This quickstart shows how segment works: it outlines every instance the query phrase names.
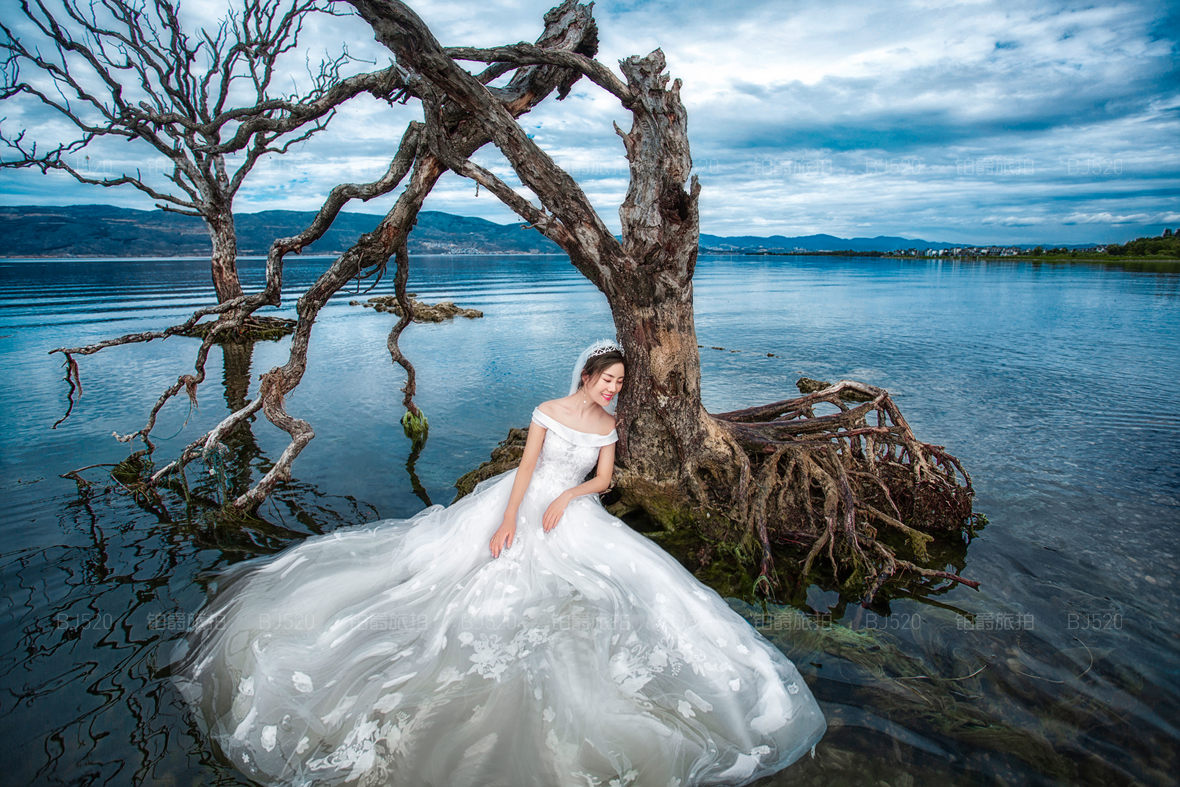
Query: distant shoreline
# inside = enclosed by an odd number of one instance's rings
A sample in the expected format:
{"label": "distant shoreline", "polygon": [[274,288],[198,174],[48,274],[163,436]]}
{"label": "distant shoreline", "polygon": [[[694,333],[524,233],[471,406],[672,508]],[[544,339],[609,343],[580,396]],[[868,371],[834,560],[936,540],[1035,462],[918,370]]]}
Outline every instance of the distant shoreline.
{"label": "distant shoreline", "polygon": [[[1076,254],[1045,254],[1037,255],[1025,253],[1013,255],[945,254],[934,256],[899,254],[895,252],[846,250],[828,251],[753,251],[702,249],[698,252],[702,256],[731,257],[735,256],[758,257],[833,257],[919,261],[940,261],[944,260],[1001,262],[1008,261],[1066,263],[1074,262],[1119,265],[1126,263],[1157,263],[1180,266],[1180,258],[1151,256]],[[29,255],[9,256],[0,254],[0,262],[35,262],[55,260],[78,262],[146,261],[165,262],[209,262],[209,256],[183,255],[178,256],[130,255]],[[563,257],[565,252],[492,251],[486,252],[465,251],[461,252],[411,252],[411,257]],[[292,256],[288,259],[334,259],[341,253],[315,253]],[[250,254],[237,256],[237,261],[266,262],[266,255]]]}
{"label": "distant shoreline", "polygon": [[[69,206],[0,206],[0,234],[4,259],[127,258],[134,255],[205,258],[211,245],[207,227],[199,218],[153,210],[147,211],[104,205],[77,205]],[[1024,251],[1025,244],[952,242],[888,235],[844,238],[824,233],[795,236],[721,236],[702,231],[698,239],[701,254],[795,253],[869,256],[934,252],[945,255],[954,251],[981,248],[1012,255]],[[420,212],[409,242],[411,254],[561,254],[561,250],[549,239],[519,223],[499,224],[483,219],[428,210]],[[234,214],[238,250],[242,257],[268,254],[275,239],[298,235],[315,219],[314,211],[261,211]],[[380,221],[380,215],[342,211],[325,234],[303,252],[308,255],[336,256],[345,252]],[[1072,251],[1087,251],[1085,243],[1051,247]]]}
{"label": "distant shoreline", "polygon": [[[34,261],[57,260],[86,262],[133,261],[188,262],[210,262],[210,256],[182,255],[175,256],[137,255],[119,255],[113,256],[91,255],[29,255],[9,256],[0,254],[0,261]],[[490,256],[517,256],[540,257],[568,256],[563,252],[490,251],[492,252],[410,252],[411,258],[449,256],[479,257]],[[334,259],[345,252],[335,253],[291,254],[284,258],[288,261],[295,259]],[[259,254],[246,254],[235,257],[237,261],[254,261],[265,262],[268,256]]]}
{"label": "distant shoreline", "polygon": [[1038,254],[1025,253],[1002,255],[974,254],[911,255],[894,252],[845,250],[829,251],[739,251],[721,252],[713,250],[702,250],[701,254],[716,255],[763,256],[839,257],[923,261],[950,260],[991,261],[1079,262],[1119,265],[1125,263],[1151,263],[1180,264],[1180,258],[1167,256],[1127,255],[1107,255],[1091,253],[1053,254]]}

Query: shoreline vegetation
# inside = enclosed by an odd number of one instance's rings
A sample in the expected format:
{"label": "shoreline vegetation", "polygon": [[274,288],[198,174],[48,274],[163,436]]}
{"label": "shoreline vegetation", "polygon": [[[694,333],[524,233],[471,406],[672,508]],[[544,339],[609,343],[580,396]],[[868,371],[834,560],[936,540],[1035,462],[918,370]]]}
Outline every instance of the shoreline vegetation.
{"label": "shoreline vegetation", "polygon": [[[993,260],[1013,260],[1047,262],[1080,262],[1118,265],[1159,263],[1167,272],[1180,266],[1180,230],[1167,229],[1161,236],[1139,238],[1123,244],[1100,245],[1079,248],[1038,246],[1030,248],[992,246],[962,247],[946,249],[918,248],[891,251],[837,250],[752,250],[741,253],[756,256],[817,256],[860,257],[894,259],[946,259],[962,261]],[[702,248],[703,254],[710,251]]]}
{"label": "shoreline vegetation", "polygon": [[[1059,253],[1049,252],[1038,254],[1028,252],[1006,255],[993,255],[973,253],[930,255],[910,255],[893,252],[843,250],[826,251],[772,251],[724,252],[724,254],[744,256],[837,257],[893,259],[901,260],[992,261],[1027,261],[1051,263],[1093,263],[1120,266],[1132,264],[1159,264],[1164,271],[1180,270],[1180,255],[1162,256],[1133,255],[1123,256],[1114,256],[1088,250]],[[702,254],[723,254],[710,250],[702,250]]]}

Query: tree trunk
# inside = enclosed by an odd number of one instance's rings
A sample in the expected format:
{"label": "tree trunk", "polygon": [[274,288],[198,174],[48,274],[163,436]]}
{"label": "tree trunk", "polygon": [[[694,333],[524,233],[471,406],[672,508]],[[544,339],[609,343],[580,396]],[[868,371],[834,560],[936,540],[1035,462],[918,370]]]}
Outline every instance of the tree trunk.
{"label": "tree trunk", "polygon": [[697,199],[700,187],[691,173],[686,113],[679,99],[679,80],[666,90],[665,58],[659,49],[645,57],[631,57],[619,63],[634,97],[632,128],[622,136],[631,174],[628,193],[619,211],[623,233],[621,258],[608,261],[603,289],[610,304],[619,338],[627,353],[627,377],[637,382],[620,399],[622,484],[625,501],[638,503],[666,527],[689,525],[700,530],[706,521],[739,520],[745,507],[736,496],[743,493],[744,452],[703,408],[700,392],[700,362],[695,330],[692,280],[697,259],[699,239]]}
{"label": "tree trunk", "polygon": [[617,268],[606,293],[620,342],[625,347],[628,379],[636,381],[620,400],[619,486],[624,490],[624,501],[640,506],[667,528],[703,522],[719,514],[731,518],[738,516],[732,496],[740,485],[740,450],[704,409],[700,393],[700,363],[695,331],[691,282],[679,287],[666,286],[662,274],[653,274],[650,265]]}
{"label": "tree trunk", "polygon": [[236,266],[237,247],[236,232],[232,210],[227,207],[213,210],[205,214],[204,218],[208,226],[212,243],[211,271],[213,285],[220,304],[243,295]]}

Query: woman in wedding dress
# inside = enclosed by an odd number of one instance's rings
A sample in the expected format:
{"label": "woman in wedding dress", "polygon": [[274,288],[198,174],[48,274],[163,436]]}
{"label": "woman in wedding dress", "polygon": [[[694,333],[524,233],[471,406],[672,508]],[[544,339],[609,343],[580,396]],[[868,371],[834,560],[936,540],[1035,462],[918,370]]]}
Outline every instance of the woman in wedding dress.
{"label": "woman in wedding dress", "polygon": [[660,548],[605,511],[596,495],[610,486],[616,437],[608,407],[624,382],[625,364],[620,346],[599,341],[578,358],[570,395],[535,408],[520,467],[483,482],[451,507],[432,506],[407,520],[390,520],[313,537],[272,557],[236,564],[223,575],[171,665],[178,686],[224,754],[249,778],[267,784],[523,787],[561,785],[743,785],[785,767],[812,748],[825,731],[825,719],[794,665],[723,601]]}

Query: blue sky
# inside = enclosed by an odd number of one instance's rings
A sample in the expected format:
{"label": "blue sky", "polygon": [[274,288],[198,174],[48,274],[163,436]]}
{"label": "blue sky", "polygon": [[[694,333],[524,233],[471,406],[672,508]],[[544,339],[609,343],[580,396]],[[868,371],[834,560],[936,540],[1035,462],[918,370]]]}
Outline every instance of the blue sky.
{"label": "blue sky", "polygon": [[[1075,243],[1120,241],[1180,226],[1180,79],[1176,33],[1180,28],[1180,9],[1167,3],[1134,2],[1086,5],[1040,0],[1036,2],[685,2],[604,0],[595,5],[604,64],[662,47],[672,75],[682,79],[696,170],[702,180],[701,231],[721,235],[895,235],[964,243]],[[337,181],[369,180],[383,171],[415,106],[391,108],[365,98],[341,113],[327,132],[257,169],[238,197],[237,210],[314,209]],[[626,189],[625,161],[611,122],[630,123],[614,99],[581,82],[569,99],[540,107],[523,121],[536,140],[579,179],[609,225],[618,228],[617,207]],[[550,2],[484,1],[411,3],[444,44],[488,45],[534,39]],[[81,186],[63,176],[1,171],[0,200],[5,204],[105,203],[150,209],[151,202],[132,190]],[[347,41],[352,52],[383,64],[389,57],[355,18],[317,22],[303,54],[314,59]],[[490,196],[455,176],[444,178],[426,207],[509,222],[513,217]],[[39,108],[10,99],[0,110],[6,132],[23,127],[45,142],[67,130]],[[90,164],[110,173],[150,162],[150,155],[123,143],[93,147]],[[184,7],[191,23],[215,19],[221,2],[190,2]],[[495,151],[483,151],[477,160],[508,178],[511,172]],[[348,209],[379,213],[391,204],[388,199]],[[289,64],[294,82],[304,67],[302,57]]]}

